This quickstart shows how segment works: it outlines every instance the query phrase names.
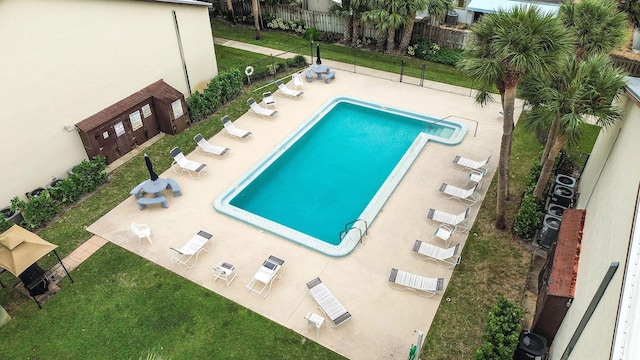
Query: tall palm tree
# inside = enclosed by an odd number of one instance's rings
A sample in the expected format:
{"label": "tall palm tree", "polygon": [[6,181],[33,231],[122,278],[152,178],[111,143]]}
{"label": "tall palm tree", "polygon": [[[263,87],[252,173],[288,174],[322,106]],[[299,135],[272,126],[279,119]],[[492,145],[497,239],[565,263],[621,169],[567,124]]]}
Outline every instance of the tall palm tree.
{"label": "tall palm tree", "polygon": [[366,23],[372,24],[378,33],[378,50],[381,50],[383,45],[382,42],[386,36],[386,46],[387,52],[393,52],[395,49],[395,31],[405,23],[405,18],[402,14],[403,8],[403,0],[372,0],[369,4],[370,10],[363,13],[362,18]]}
{"label": "tall palm tree", "polygon": [[254,21],[254,27],[256,32],[255,35],[255,40],[259,40],[261,39],[260,28],[260,15],[259,4],[258,0],[252,0],[252,9]]}
{"label": "tall palm tree", "polygon": [[525,119],[528,127],[536,129],[548,127],[550,118],[552,121],[545,147],[546,158],[543,159],[543,167],[534,192],[536,199],[540,200],[547,184],[557,155],[565,145],[574,145],[580,137],[580,125],[589,118],[595,119],[598,125],[606,127],[621,119],[620,109],[612,105],[612,101],[620,94],[625,85],[624,75],[622,71],[614,67],[606,54],[591,55],[582,61],[576,57],[572,59],[564,66],[560,68],[557,74],[551,82],[540,81],[534,78],[526,80],[526,84],[522,88],[521,96],[533,107],[527,113]]}
{"label": "tall palm tree", "polygon": [[473,27],[473,40],[466,48],[459,68],[467,75],[474,79],[479,87],[476,97],[477,102],[484,104],[490,99],[489,91],[496,86],[501,96],[504,115],[503,120],[503,134],[501,142],[498,172],[498,188],[495,226],[499,229],[506,229],[505,206],[508,194],[509,160],[514,122],[513,116],[516,90],[521,79],[533,73],[540,78],[547,78],[568,56],[572,44],[570,32],[552,15],[541,13],[535,5],[529,7],[516,7],[508,11],[503,10],[487,15]]}
{"label": "tall palm tree", "polygon": [[343,19],[343,42],[346,44],[351,44],[353,32],[352,15],[353,11],[352,11],[350,2],[349,0],[345,0],[340,3],[333,3],[329,9],[329,13],[339,16]]}
{"label": "tall palm tree", "polygon": [[[409,46],[412,36],[415,19],[416,15],[418,11],[422,11],[426,9],[429,2],[435,0],[406,0],[404,6],[405,4],[405,12],[407,15],[406,22],[403,27],[403,31],[402,35],[398,49],[398,52],[404,54]],[[453,0],[447,0],[451,2]]]}
{"label": "tall palm tree", "polygon": [[535,78],[525,79],[521,96],[533,107],[525,119],[530,127],[540,131],[548,130],[545,148],[540,162],[543,167],[534,192],[536,199],[541,199],[552,171],[556,156],[567,142],[570,146],[579,136],[578,127],[586,115],[595,117],[599,125],[607,126],[620,118],[616,108],[611,106],[611,102],[625,85],[622,73],[616,70],[606,56],[611,51],[620,47],[626,37],[625,15],[619,11],[615,3],[609,0],[584,0],[577,4],[566,2],[561,6],[558,16],[560,20],[575,36],[574,52],[575,56],[548,81]]}

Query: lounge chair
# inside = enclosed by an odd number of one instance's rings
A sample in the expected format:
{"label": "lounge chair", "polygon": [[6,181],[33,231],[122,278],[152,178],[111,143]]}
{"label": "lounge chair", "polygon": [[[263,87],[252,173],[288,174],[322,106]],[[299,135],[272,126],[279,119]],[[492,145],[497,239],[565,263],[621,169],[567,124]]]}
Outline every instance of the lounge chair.
{"label": "lounge chair", "polygon": [[276,105],[276,101],[271,92],[264,92],[263,95],[263,102],[265,106],[265,108],[269,108],[269,106],[273,106],[274,110],[277,106]]}
{"label": "lounge chair", "polygon": [[[197,234],[192,237],[188,242],[179,249],[171,247],[169,248],[175,252],[170,259],[177,264],[182,264],[191,270],[196,264],[198,260],[198,254],[202,251],[210,252],[214,245],[212,240],[209,248],[204,247],[208,241],[212,239],[213,235],[202,230],[200,230]],[[189,264],[192,259],[194,260],[190,266]]]}
{"label": "lounge chair", "polygon": [[463,189],[453,185],[442,183],[439,189],[440,195],[446,198],[459,200],[463,205],[472,206],[478,202],[482,198],[476,191],[478,185],[475,186],[469,189]]}
{"label": "lounge chair", "polygon": [[206,154],[215,155],[221,157],[228,153],[230,149],[222,146],[214,145],[208,142],[201,134],[198,134],[193,138],[197,145],[196,151],[197,150],[202,153]]}
{"label": "lounge chair", "polygon": [[292,79],[294,84],[294,89],[297,91],[302,88],[304,83],[302,77],[301,73],[296,73],[292,75]]}
{"label": "lounge chair", "polygon": [[389,283],[391,287],[402,290],[414,290],[419,296],[430,297],[434,295],[438,292],[444,290],[444,278],[431,278],[396,269],[392,267],[389,277]]}
{"label": "lounge chair", "polygon": [[446,248],[442,248],[435,245],[418,240],[416,240],[413,247],[412,252],[413,256],[422,260],[433,260],[441,266],[447,268],[452,268],[459,264],[461,258],[459,253],[460,249],[460,245],[459,243],[452,247]]}
{"label": "lounge chair", "polygon": [[141,239],[145,238],[150,242],[148,243],[152,244],[152,240],[150,239],[151,231],[148,225],[144,224],[137,224],[133,222],[131,224],[131,229],[134,234],[138,237],[139,244],[141,245]]}
{"label": "lounge chair", "polygon": [[[272,284],[275,279],[281,278],[285,270],[281,270],[284,263],[284,260],[272,255],[265,261],[254,275],[249,283],[244,287],[249,291],[253,291],[262,295],[265,299],[271,291]],[[262,283],[263,287],[257,287],[258,283]],[[266,293],[263,292],[267,289]]]}
{"label": "lounge chair", "polygon": [[202,163],[190,160],[187,159],[178,147],[174,147],[170,152],[171,155],[174,159],[171,166],[175,174],[181,175],[186,171],[189,175],[189,176],[195,179],[198,179],[201,173],[207,171],[207,165]]}
{"label": "lounge chair", "polygon": [[461,169],[476,170],[483,170],[490,171],[491,167],[489,164],[491,157],[490,155],[487,159],[481,161],[477,161],[460,156],[455,156],[453,160],[454,166]]}
{"label": "lounge chair", "polygon": [[468,220],[470,212],[470,207],[460,214],[453,214],[431,208],[427,212],[427,219],[437,224],[443,223],[454,226],[456,231],[460,230],[463,232],[469,230],[469,225]]}
{"label": "lounge chair", "polygon": [[309,294],[311,297],[322,311],[329,319],[331,327],[336,327],[342,324],[351,318],[351,314],[346,309],[334,296],[319,278],[316,278],[306,283],[309,290]]}
{"label": "lounge chair", "polygon": [[221,120],[224,126],[223,133],[224,134],[228,135],[241,140],[245,139],[252,135],[252,133],[248,131],[240,129],[235,126],[227,114]]}
{"label": "lounge chair", "polygon": [[292,90],[287,87],[286,86],[281,80],[277,80],[276,83],[281,93],[288,96],[292,97],[297,98],[303,95],[303,91]]}
{"label": "lounge chair", "polygon": [[247,99],[247,103],[250,107],[252,111],[261,116],[266,117],[272,117],[276,115],[277,114],[277,110],[268,109],[261,106],[252,98]]}

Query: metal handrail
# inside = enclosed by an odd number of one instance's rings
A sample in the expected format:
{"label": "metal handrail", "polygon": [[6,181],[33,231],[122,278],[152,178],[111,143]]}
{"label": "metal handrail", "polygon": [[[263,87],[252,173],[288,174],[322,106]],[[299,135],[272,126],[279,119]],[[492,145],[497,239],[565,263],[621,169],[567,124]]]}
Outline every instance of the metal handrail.
{"label": "metal handrail", "polygon": [[[344,230],[341,231],[339,237],[340,235],[340,240],[342,240],[350,230],[354,228],[358,230],[360,235],[359,240],[362,245],[364,245],[363,238],[363,237],[367,235],[368,229],[368,224],[366,220],[362,219],[356,219],[345,224],[344,226]],[[365,222],[364,223],[364,235],[360,228],[353,226],[359,221]]]}

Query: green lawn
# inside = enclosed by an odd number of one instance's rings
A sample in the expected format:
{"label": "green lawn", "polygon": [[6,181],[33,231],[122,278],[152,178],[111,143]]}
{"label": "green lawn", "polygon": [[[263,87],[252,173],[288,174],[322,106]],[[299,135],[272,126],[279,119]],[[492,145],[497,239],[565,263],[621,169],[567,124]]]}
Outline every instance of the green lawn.
{"label": "green lawn", "polygon": [[[112,244],[108,244],[73,272],[76,283],[72,285],[66,278],[61,283],[61,291],[39,310],[31,300],[11,288],[0,290],[0,302],[15,319],[0,330],[1,358],[12,359],[108,359],[138,358],[153,350],[163,355],[176,358],[255,359],[335,359],[341,357],[304,337]],[[480,345],[487,314],[500,294],[517,303],[521,301],[531,256],[510,232],[498,232],[491,227],[495,212],[495,180],[489,189],[463,252],[461,264],[456,268],[443,299],[432,325],[426,337],[421,359],[469,359]],[[111,174],[109,183],[40,232],[42,237],[59,245],[59,252],[63,257],[91,236],[84,229],[129,196],[129,190],[148,176],[142,157],[137,156]],[[247,111],[246,101],[261,84],[254,84],[239,97],[208,119],[175,136],[166,136],[145,151],[153,158],[156,172],[164,172],[170,165],[169,149],[177,145],[187,154],[196,146],[192,139],[197,132],[209,137],[221,130],[220,118],[227,114],[235,118]],[[541,145],[519,125],[515,130],[511,166],[511,192],[514,196],[507,209],[508,223],[512,222],[531,165],[539,158]],[[254,41],[251,28],[232,27],[214,20],[214,35],[285,50],[305,46],[306,42],[298,37],[274,31],[265,31],[261,42]],[[244,68],[245,64],[265,57],[216,46],[218,66]],[[368,64],[373,68],[397,72],[401,58],[377,53],[360,51],[357,55],[359,65]],[[435,64],[427,64],[434,80],[467,87],[471,81],[460,76],[453,68]],[[354,57],[351,49],[335,45],[323,45],[323,57],[343,61]],[[11,283],[16,280],[5,274],[2,282]],[[580,151],[588,153],[589,144],[585,142]]]}

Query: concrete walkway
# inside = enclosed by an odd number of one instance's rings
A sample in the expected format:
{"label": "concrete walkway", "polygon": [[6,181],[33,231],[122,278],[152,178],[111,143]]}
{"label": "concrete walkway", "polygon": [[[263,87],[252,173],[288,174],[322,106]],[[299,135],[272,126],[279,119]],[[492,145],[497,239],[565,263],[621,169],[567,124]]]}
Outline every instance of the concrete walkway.
{"label": "concrete walkway", "polygon": [[[441,294],[428,298],[419,297],[410,291],[397,291],[388,286],[389,271],[393,267],[430,277],[443,277],[447,285],[453,271],[412,257],[411,248],[416,239],[444,245],[431,239],[435,226],[425,220],[426,209],[433,208],[454,213],[465,209],[457,201],[440,197],[437,190],[441,182],[464,186],[469,173],[452,168],[451,159],[456,155],[479,159],[492,155],[497,159],[502,128],[499,103],[490,103],[483,108],[475,104],[467,89],[429,82],[423,87],[399,83],[397,75],[360,69],[357,74],[343,70],[351,65],[322,61],[337,70],[336,79],[328,85],[319,80],[304,84],[304,96],[294,101],[275,92],[279,114],[273,119],[264,119],[248,113],[234,121],[238,127],[252,131],[254,135],[245,142],[238,142],[220,133],[209,139],[211,143],[232,148],[231,153],[220,160],[194,152],[186,155],[189,159],[209,164],[209,171],[196,180],[167,171],[161,177],[172,177],[179,182],[184,196],[168,196],[169,209],[152,206],[140,212],[134,198],[129,198],[88,228],[95,236],[66,258],[72,266],[72,257],[82,261],[107,241],[127,249],[200,285],[258,313],[351,359],[404,359],[411,344],[415,342],[415,330],[428,331],[441,299]],[[256,163],[271,149],[335,96],[349,96],[374,103],[443,118],[452,115],[470,127],[461,145],[449,146],[429,142],[419,155],[372,225],[364,243],[344,258],[332,258],[300,246],[217,212],[212,206],[213,199]],[[318,276],[353,315],[352,319],[338,328],[322,327],[319,336],[307,330],[307,322],[303,317],[310,311],[322,314],[307,294],[306,282]],[[170,247],[179,247],[200,230],[214,234],[214,249],[209,253],[202,253],[196,266],[191,270],[170,261]],[[285,276],[274,283],[272,293],[265,299],[244,289],[261,264],[270,254],[285,259]],[[210,271],[220,260],[236,265],[238,276],[230,286],[214,279]],[[153,244],[139,243],[129,228],[131,221],[148,224],[152,229]],[[273,55],[279,51],[216,38],[216,43]],[[465,244],[467,233],[454,235],[453,243]],[[471,210],[471,221],[475,219],[479,205]],[[223,113],[208,121],[219,121]],[[484,182],[490,183],[494,170]]]}

